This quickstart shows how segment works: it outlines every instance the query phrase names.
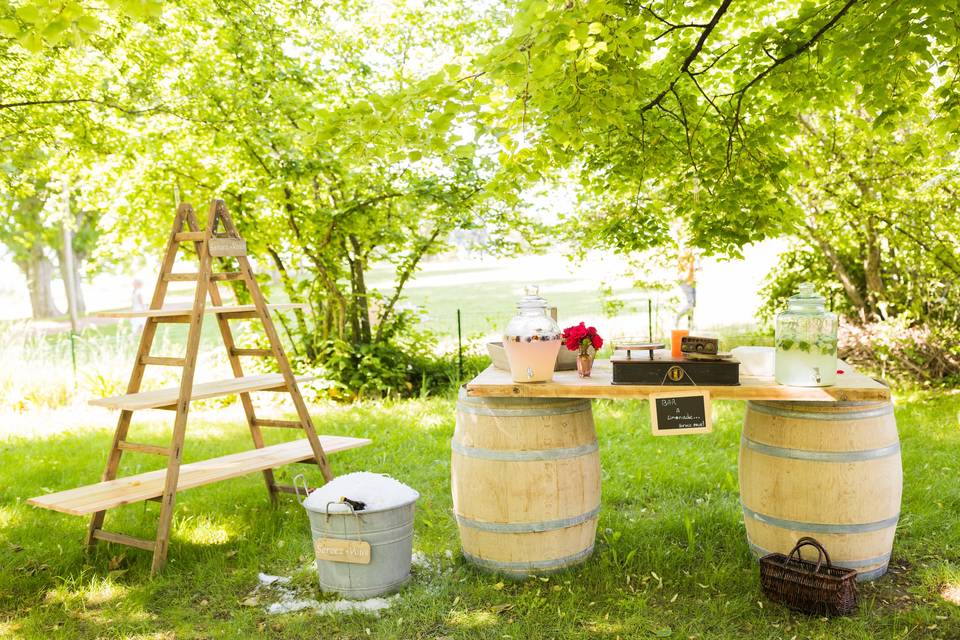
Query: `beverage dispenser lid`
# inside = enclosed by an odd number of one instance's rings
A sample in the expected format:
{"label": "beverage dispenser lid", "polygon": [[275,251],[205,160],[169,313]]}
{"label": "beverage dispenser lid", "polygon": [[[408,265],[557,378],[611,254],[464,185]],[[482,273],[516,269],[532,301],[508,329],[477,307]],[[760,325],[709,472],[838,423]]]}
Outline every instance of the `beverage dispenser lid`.
{"label": "beverage dispenser lid", "polygon": [[798,293],[788,299],[790,302],[808,305],[813,304],[822,304],[825,302],[825,298],[819,295],[816,291],[813,283],[805,282],[798,285]]}
{"label": "beverage dispenser lid", "polygon": [[527,309],[546,308],[548,303],[544,298],[539,295],[539,289],[538,285],[527,285],[524,290],[525,294],[517,303],[518,309]]}

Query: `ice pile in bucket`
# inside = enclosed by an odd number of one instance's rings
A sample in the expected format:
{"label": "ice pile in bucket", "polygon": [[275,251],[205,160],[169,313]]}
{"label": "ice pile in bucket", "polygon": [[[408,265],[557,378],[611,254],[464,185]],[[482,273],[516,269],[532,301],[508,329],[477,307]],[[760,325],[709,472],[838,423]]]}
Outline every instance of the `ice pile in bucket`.
{"label": "ice pile in bucket", "polygon": [[326,511],[329,502],[329,513],[349,513],[351,508],[340,500],[344,497],[355,503],[364,503],[361,513],[389,509],[415,501],[420,497],[417,491],[387,475],[368,472],[355,472],[337,477],[311,493],[304,502],[304,506],[310,510],[322,512]]}

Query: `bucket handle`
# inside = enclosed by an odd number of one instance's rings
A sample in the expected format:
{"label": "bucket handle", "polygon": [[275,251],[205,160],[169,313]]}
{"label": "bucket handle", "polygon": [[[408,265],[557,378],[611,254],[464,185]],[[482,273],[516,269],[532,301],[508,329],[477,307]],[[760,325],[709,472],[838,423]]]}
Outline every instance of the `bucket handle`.
{"label": "bucket handle", "polygon": [[[305,499],[309,496],[310,490],[305,478],[304,474],[299,474],[293,478],[293,484],[296,495],[301,505],[304,503]],[[300,492],[301,484],[304,492],[302,497]],[[298,486],[298,480],[300,484]]]}
{"label": "bucket handle", "polygon": [[330,515],[329,507],[333,504],[342,504],[347,506],[350,510],[356,521],[357,529],[356,538],[361,541],[361,518],[351,503],[342,501],[328,501],[325,508],[326,516],[326,520],[329,521]]}

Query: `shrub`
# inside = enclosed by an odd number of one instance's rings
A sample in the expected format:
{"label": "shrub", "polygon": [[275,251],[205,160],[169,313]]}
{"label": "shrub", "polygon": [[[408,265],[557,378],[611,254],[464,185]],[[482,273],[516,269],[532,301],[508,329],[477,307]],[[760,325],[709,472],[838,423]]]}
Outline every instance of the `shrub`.
{"label": "shrub", "polygon": [[857,325],[843,324],[839,332],[839,356],[851,364],[891,381],[932,386],[955,384],[960,381],[960,328],[953,326],[933,324],[914,326],[901,317],[887,321]]}

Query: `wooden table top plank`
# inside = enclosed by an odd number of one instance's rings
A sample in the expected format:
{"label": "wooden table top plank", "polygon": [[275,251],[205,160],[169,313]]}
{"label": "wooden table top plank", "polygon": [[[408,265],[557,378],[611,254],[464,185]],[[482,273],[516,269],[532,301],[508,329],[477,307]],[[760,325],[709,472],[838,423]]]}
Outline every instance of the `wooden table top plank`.
{"label": "wooden table top plank", "polygon": [[[192,306],[175,306],[158,309],[130,310],[112,310],[95,312],[91,315],[98,317],[119,318],[164,317],[181,316],[192,311]],[[221,306],[206,306],[204,312],[209,314],[222,313],[253,312],[257,310],[253,304],[247,305]],[[300,303],[282,303],[278,304],[268,304],[267,308],[273,311],[296,309],[306,309],[308,305]]]}
{"label": "wooden table top plank", "polygon": [[[73,515],[85,515],[127,504],[139,502],[162,496],[166,474],[164,468],[157,470],[28,499],[29,504]],[[313,459],[313,452],[306,438],[293,441],[183,465],[180,469],[177,491],[217,482],[284,465]],[[319,437],[325,453],[330,454],[371,444],[371,439],[324,435]]]}
{"label": "wooden table top plank", "polygon": [[[281,374],[266,374],[254,376],[248,376],[208,382],[197,383],[193,384],[192,400],[199,400],[238,393],[272,389],[284,387],[285,383]],[[169,406],[177,403],[179,396],[179,387],[167,388],[125,395],[89,400],[90,405],[122,410],[139,410]],[[296,382],[301,383],[312,380],[315,376],[296,376]]]}
{"label": "wooden table top plank", "polygon": [[837,383],[829,387],[795,387],[780,385],[772,378],[741,376],[739,386],[612,385],[612,366],[609,360],[597,360],[594,364],[591,378],[580,378],[576,371],[557,371],[552,382],[530,383],[515,383],[508,371],[497,369],[491,365],[466,384],[467,396],[484,397],[514,397],[547,398],[551,397],[624,399],[645,398],[650,394],[674,390],[700,389],[709,391],[712,399],[850,402],[880,401],[889,400],[891,396],[889,387],[859,372],[853,366],[838,360],[838,368],[845,372],[837,375]]}

